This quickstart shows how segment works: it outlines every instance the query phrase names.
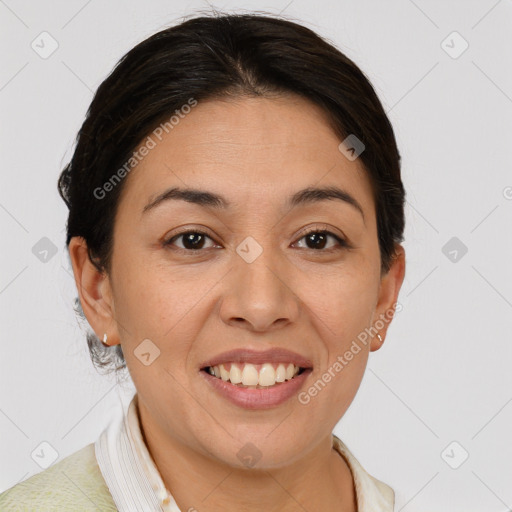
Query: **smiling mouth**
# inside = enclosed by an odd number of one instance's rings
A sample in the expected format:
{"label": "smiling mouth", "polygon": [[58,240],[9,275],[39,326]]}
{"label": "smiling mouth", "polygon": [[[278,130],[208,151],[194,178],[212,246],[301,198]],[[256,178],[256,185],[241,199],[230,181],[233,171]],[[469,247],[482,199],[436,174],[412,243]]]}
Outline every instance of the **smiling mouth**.
{"label": "smiling mouth", "polygon": [[261,364],[241,363],[224,363],[219,365],[203,367],[201,370],[219,379],[241,388],[264,389],[278,386],[293,379],[308,369],[297,366],[292,363],[265,363]]}

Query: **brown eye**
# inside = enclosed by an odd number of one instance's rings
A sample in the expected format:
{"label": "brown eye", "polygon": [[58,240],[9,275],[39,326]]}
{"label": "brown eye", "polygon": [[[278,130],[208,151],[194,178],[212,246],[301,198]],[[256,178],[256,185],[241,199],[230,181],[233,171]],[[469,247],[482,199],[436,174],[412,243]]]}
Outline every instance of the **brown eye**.
{"label": "brown eye", "polygon": [[179,250],[194,251],[204,249],[205,238],[212,239],[207,234],[201,231],[194,230],[190,230],[179,234],[174,236],[168,240],[164,242],[164,246],[169,246],[173,245],[176,240],[182,238],[182,243],[183,247],[178,247]]}
{"label": "brown eye", "polygon": [[[311,230],[304,235],[300,240],[305,239],[307,247],[306,248],[314,250],[324,250],[326,246],[329,237],[333,238],[337,243],[339,248],[347,247],[348,245],[345,240],[344,240],[330,231],[322,230]],[[333,247],[329,247],[325,250],[330,250],[338,248],[335,246]]]}
{"label": "brown eye", "polygon": [[[309,231],[299,239],[299,241],[304,239],[306,244],[305,248],[321,252],[325,252],[350,247],[344,239],[329,231],[314,229]],[[163,243],[164,246],[173,246],[177,240],[182,239],[181,246],[174,247],[177,251],[196,252],[209,247],[205,247],[205,239],[213,240],[210,236],[204,232],[196,230],[189,230],[175,235],[171,238]],[[333,246],[327,247],[329,238],[333,239],[337,243]]]}

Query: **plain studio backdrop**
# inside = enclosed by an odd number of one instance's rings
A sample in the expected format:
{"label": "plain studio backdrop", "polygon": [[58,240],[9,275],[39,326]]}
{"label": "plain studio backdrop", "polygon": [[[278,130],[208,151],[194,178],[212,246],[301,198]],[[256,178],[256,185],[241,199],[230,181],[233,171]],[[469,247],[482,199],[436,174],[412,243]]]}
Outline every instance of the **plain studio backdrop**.
{"label": "plain studio backdrop", "polygon": [[95,90],[123,54],[143,39],[195,12],[214,9],[226,12],[261,10],[300,21],[331,41],[358,64],[374,86],[393,124],[402,158],[403,180],[407,191],[405,244],[408,267],[399,300],[403,308],[395,317],[383,347],[370,355],[368,367],[356,398],[334,432],[344,440],[368,472],[397,489],[410,500],[402,511],[498,512],[512,509],[512,371],[512,339],[510,326],[512,315],[512,110],[512,4],[510,0],[434,1],[415,0],[361,1],[290,0],[221,2],[163,0],[102,2],[95,0],[36,2],[1,0],[0,13],[3,52],[0,71],[1,149],[0,227],[1,231],[0,316],[0,492],[43,470],[38,452],[61,459],[96,439],[116,409],[129,401],[135,389],[98,374],[89,359],[84,332],[79,325],[72,306],[76,291],[65,248],[66,207],[57,193],[56,180],[72,154],[74,140]]}

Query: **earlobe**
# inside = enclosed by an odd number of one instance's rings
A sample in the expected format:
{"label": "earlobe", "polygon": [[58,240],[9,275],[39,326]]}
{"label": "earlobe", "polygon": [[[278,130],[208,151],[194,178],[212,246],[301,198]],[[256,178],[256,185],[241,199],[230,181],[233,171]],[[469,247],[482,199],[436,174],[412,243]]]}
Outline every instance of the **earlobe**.
{"label": "earlobe", "polygon": [[86,241],[81,237],[73,237],[69,244],[69,252],[76,285],[83,311],[89,323],[99,338],[102,339],[105,332],[108,332],[109,341],[109,345],[117,344],[112,340],[116,339],[117,333],[114,319],[112,297],[108,275],[99,271],[91,261],[88,254],[87,245]]}
{"label": "earlobe", "polygon": [[372,321],[372,331],[376,333],[372,338],[370,347],[370,351],[376,351],[383,345],[387,331],[395,313],[396,305],[398,301],[398,297],[405,275],[405,249],[398,243],[395,249],[395,254],[389,270],[382,278],[380,284],[378,301]]}

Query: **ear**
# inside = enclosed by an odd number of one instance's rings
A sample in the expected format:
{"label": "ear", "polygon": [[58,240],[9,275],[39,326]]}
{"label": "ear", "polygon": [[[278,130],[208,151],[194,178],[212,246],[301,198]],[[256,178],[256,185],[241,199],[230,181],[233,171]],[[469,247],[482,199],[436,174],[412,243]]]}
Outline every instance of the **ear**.
{"label": "ear", "polygon": [[[379,291],[378,300],[372,321],[372,326],[371,331],[376,333],[371,339],[370,351],[377,351],[382,345],[386,336],[387,330],[391,322],[398,299],[399,292],[403,282],[405,274],[405,249],[400,245],[396,243],[395,250],[395,254],[390,268],[387,273],[382,276]],[[382,341],[378,338],[377,333],[381,335]]]}
{"label": "ear", "polygon": [[89,258],[86,241],[81,237],[73,237],[69,244],[69,253],[81,305],[87,320],[99,339],[103,340],[104,332],[108,337],[107,345],[116,345],[120,342],[115,315],[111,285],[108,275],[104,272],[99,272]]}

